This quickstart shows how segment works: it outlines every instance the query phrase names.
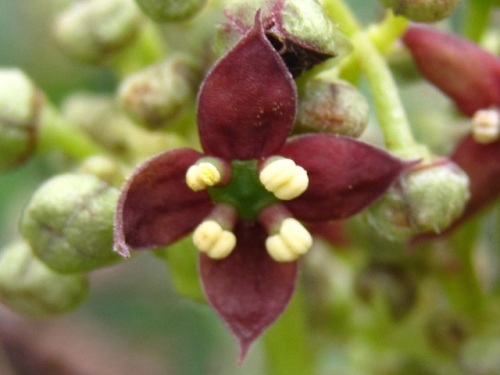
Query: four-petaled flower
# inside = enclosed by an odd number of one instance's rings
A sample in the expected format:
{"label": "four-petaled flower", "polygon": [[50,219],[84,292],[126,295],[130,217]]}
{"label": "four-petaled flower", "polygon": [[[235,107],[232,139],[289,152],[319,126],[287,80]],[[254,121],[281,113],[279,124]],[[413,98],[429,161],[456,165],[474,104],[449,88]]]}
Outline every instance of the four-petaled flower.
{"label": "four-petaled flower", "polygon": [[462,215],[455,224],[453,228],[485,207],[500,195],[500,59],[472,42],[455,35],[427,27],[412,26],[404,35],[403,41],[409,49],[420,72],[426,78],[452,99],[463,114],[472,118],[472,133],[462,140],[451,155],[451,159],[461,167],[469,176],[471,197]]}
{"label": "four-petaled flower", "polygon": [[192,231],[193,240],[199,251],[199,273],[207,299],[237,337],[240,345],[240,359],[244,358],[249,346],[284,310],[294,291],[297,274],[297,259],[311,248],[313,238],[301,222],[320,222],[347,217],[358,212],[375,200],[395,181],[408,164],[379,149],[347,137],[331,135],[303,135],[287,139],[293,125],[296,109],[296,89],[292,77],[283,61],[266,37],[257,14],[254,27],[209,72],[199,92],[197,113],[200,139],[205,154],[186,148],[165,151],[139,167],[123,188],[117,210],[115,236],[115,250],[124,256],[129,256],[129,251],[169,245]]}

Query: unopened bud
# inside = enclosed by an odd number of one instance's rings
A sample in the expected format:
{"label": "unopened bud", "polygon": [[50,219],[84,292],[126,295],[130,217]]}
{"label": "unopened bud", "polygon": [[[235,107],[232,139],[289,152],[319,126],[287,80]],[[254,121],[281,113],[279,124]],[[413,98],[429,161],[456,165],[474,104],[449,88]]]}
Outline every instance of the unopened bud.
{"label": "unopened bud", "polygon": [[16,69],[2,69],[0,72],[0,170],[4,170],[17,165],[26,160],[35,150],[38,128],[40,124],[41,112],[43,105],[43,95],[33,84],[29,78],[21,71]]}
{"label": "unopened bud", "polygon": [[183,21],[189,19],[202,9],[206,2],[206,0],[136,0],[136,2],[146,15],[156,22],[168,22]]}
{"label": "unopened bud", "polygon": [[439,233],[452,224],[461,214],[470,195],[469,190],[469,180],[467,175],[454,163],[446,159],[438,159],[431,163],[418,165],[409,170],[394,186],[390,188],[382,198],[367,210],[368,221],[377,231],[381,235],[389,239],[405,239],[414,234],[429,232]]}
{"label": "unopened bud", "polygon": [[112,55],[118,52],[135,39],[141,29],[143,19],[140,11],[132,0],[87,0],[76,2],[57,18],[54,31],[56,39],[61,48],[70,55],[81,60],[94,63],[102,62]]}
{"label": "unopened bud", "polygon": [[415,282],[404,268],[396,264],[379,264],[375,263],[368,266],[357,275],[356,284],[356,291],[363,301],[372,304],[379,302],[383,303],[392,317],[397,320],[406,316],[415,305],[417,297],[417,291]]}
{"label": "unopened bud", "polygon": [[426,332],[428,340],[433,347],[443,353],[451,355],[455,355],[459,353],[470,335],[470,328],[464,318],[451,313],[452,312],[438,311],[429,319]]}
{"label": "unopened bud", "polygon": [[439,21],[449,16],[457,4],[459,0],[380,0],[384,5],[392,9],[396,15],[401,15],[413,21],[420,22],[428,22],[430,23]]}
{"label": "unopened bud", "polygon": [[369,117],[369,107],[367,101],[357,88],[345,81],[316,78],[307,82],[302,93],[300,93],[296,127],[297,132],[311,132],[332,133],[355,137],[361,136],[367,125]]}
{"label": "unopened bud", "polygon": [[120,86],[118,95],[121,106],[134,120],[148,128],[158,128],[177,118],[182,112],[190,98],[194,97],[194,69],[187,59],[180,56],[173,56],[162,62],[127,77]]}
{"label": "unopened bud", "polygon": [[119,164],[114,160],[108,157],[100,155],[96,155],[83,160],[79,167],[79,171],[86,174],[94,175],[99,179],[113,186],[119,186],[123,183],[124,177],[124,172]]}
{"label": "unopened bud", "polygon": [[47,266],[33,255],[29,246],[24,242],[19,241],[8,246],[0,252],[0,301],[17,312],[35,316],[43,316],[64,313],[76,307],[87,297],[89,288],[87,277],[83,274],[64,275],[56,272]]}
{"label": "unopened bud", "polygon": [[[256,12],[260,9],[260,15],[265,32],[270,41],[283,58],[292,75],[296,76],[329,58],[344,55],[352,49],[348,40],[336,27],[331,21],[319,3],[315,0],[274,0],[270,1],[264,0],[229,0],[225,6],[225,14],[230,19],[230,24],[219,29],[222,34],[220,39],[230,42],[235,41],[233,29],[243,33],[249,30],[253,24]],[[228,45],[227,50],[232,46]]]}
{"label": "unopened bud", "polygon": [[118,199],[119,191],[92,175],[78,174],[65,174],[54,177],[46,182],[36,191],[24,212],[20,225],[20,231],[32,247],[36,255],[51,268],[61,273],[86,272],[115,262],[120,258],[113,250],[113,226],[115,209]]}
{"label": "unopened bud", "polygon": [[141,160],[168,149],[183,146],[182,139],[177,134],[161,132],[150,132],[135,126],[129,117],[120,110],[112,98],[100,95],[76,94],[66,100],[63,106],[62,113],[67,122],[76,126],[96,142],[104,147],[117,157],[134,162]]}

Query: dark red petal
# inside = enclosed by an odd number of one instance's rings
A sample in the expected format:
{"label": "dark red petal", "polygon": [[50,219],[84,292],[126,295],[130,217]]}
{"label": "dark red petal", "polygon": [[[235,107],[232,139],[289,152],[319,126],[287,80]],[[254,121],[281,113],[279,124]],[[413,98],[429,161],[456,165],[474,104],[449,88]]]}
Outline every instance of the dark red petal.
{"label": "dark red petal", "polygon": [[495,106],[500,106],[500,59],[484,50],[474,43],[455,35],[425,27],[413,27],[409,28],[402,39],[412,54],[418,68],[424,76],[441,90],[453,99],[461,111],[470,117],[479,109]]}
{"label": "dark red petal", "polygon": [[185,182],[185,176],[187,169],[203,155],[193,150],[187,149],[175,149],[161,154],[151,159],[139,167],[123,188],[118,204],[115,222],[115,250],[124,256],[128,256],[130,248],[136,250],[152,247],[165,246],[175,241],[193,229],[214,207],[205,191],[195,193],[189,189]]}
{"label": "dark red petal", "polygon": [[470,189],[471,197],[459,221],[461,222],[471,216],[500,195],[500,141],[489,144],[482,144],[475,142],[470,135],[458,146],[451,158],[456,163],[468,174],[470,181]]}
{"label": "dark red petal", "polygon": [[276,320],[286,307],[294,291],[297,272],[297,262],[280,263],[271,259],[265,248],[265,241],[266,235],[259,223],[239,222],[234,230],[238,241],[236,247],[228,258],[221,260],[213,260],[201,253],[199,260],[199,270],[205,293],[209,302],[238,339],[240,346],[240,362],[244,359],[251,343],[258,337]]}
{"label": "dark red petal", "polygon": [[297,198],[284,203],[297,219],[308,221],[321,221],[345,218],[358,212],[367,206],[384,193],[387,188],[395,181],[408,164],[384,151],[349,137],[335,135],[315,134],[296,137],[290,140],[280,152],[280,155],[293,159],[296,163],[306,169],[309,179],[309,185],[306,191]]}
{"label": "dark red petal", "polygon": [[198,99],[198,126],[202,145],[206,153],[228,159],[252,159],[272,154],[281,147],[290,131],[294,120],[296,107],[296,89],[292,78],[281,58],[264,35],[260,22],[257,20],[255,26],[233,49],[214,66],[204,81]]}

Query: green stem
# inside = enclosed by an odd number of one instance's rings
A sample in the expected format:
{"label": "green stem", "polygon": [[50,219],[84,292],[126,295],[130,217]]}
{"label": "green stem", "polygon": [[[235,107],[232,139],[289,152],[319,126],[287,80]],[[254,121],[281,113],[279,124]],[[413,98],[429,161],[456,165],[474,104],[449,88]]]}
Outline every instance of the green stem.
{"label": "green stem", "polygon": [[40,137],[39,150],[42,153],[53,149],[57,149],[77,160],[81,160],[93,155],[106,153],[103,149],[92,141],[86,134],[82,133],[76,128],[66,124],[54,107],[48,103],[46,103],[43,110],[39,136]]}
{"label": "green stem", "polygon": [[395,42],[399,39],[406,29],[409,23],[408,19],[404,17],[394,15],[392,11],[387,11],[386,16],[383,22],[377,25],[375,25],[369,28],[368,33],[369,37],[373,44],[380,53],[384,55],[388,54],[392,49]]}
{"label": "green stem", "polygon": [[310,345],[310,339],[306,322],[306,314],[304,310],[303,292],[301,287],[298,286],[294,296],[287,309],[277,322],[272,326],[264,336],[263,341],[267,359],[268,369],[268,374],[273,375],[302,375],[304,374],[313,375],[317,372],[314,361],[314,357]]}
{"label": "green stem", "polygon": [[[385,60],[366,33],[361,30],[356,19],[348,7],[341,0],[324,0],[324,7],[330,17],[351,39],[355,47],[349,63],[358,64],[368,81],[373,97],[379,123],[381,127],[386,144],[387,149],[404,158],[428,158],[429,154],[426,149],[415,142],[394,78]],[[386,48],[385,37],[392,44],[397,35],[405,29],[407,23],[398,18],[388,16],[386,25],[377,32],[371,31],[378,39],[377,45],[382,49]]]}
{"label": "green stem", "polygon": [[493,0],[469,0],[468,3],[467,10],[465,13],[464,27],[463,34],[468,38],[479,43],[488,25],[491,16],[491,12],[493,8]]}

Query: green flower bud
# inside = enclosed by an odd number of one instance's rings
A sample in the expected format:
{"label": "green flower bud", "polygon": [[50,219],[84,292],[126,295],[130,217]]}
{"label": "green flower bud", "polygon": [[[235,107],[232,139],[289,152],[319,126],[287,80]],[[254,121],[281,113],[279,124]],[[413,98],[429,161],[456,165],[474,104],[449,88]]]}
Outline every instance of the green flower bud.
{"label": "green flower bud", "polygon": [[446,311],[441,311],[436,313],[429,319],[426,332],[428,340],[433,347],[439,351],[447,354],[454,355],[458,354],[471,333],[468,325],[465,319]]}
{"label": "green flower bud", "polygon": [[63,275],[54,271],[34,256],[29,247],[26,243],[20,241],[10,245],[0,252],[0,300],[9,307],[21,313],[37,316],[43,316],[63,313],[73,309],[77,306],[87,297],[89,288],[87,277],[82,274]]}
{"label": "green flower bud", "polygon": [[376,303],[383,303],[392,317],[397,320],[401,319],[407,315],[415,305],[417,297],[417,288],[415,282],[404,268],[396,264],[381,264],[375,263],[368,266],[357,275],[355,286],[357,293],[363,301],[371,304]]}
{"label": "green flower bud", "polygon": [[54,33],[59,46],[70,55],[81,60],[94,63],[102,62],[112,55],[120,51],[135,39],[141,29],[143,19],[140,11],[132,0],[86,0],[76,2],[64,12],[60,14],[56,21]]}
{"label": "green flower bud", "polygon": [[353,86],[346,81],[315,78],[307,82],[304,89],[299,95],[299,102],[296,126],[297,132],[313,132],[334,133],[354,137],[360,136],[365,129],[367,125],[369,117],[369,107],[367,102],[363,95]]}
{"label": "green flower bud", "polygon": [[93,175],[111,185],[120,187],[123,182],[124,178],[124,172],[119,164],[114,160],[105,156],[98,155],[87,158],[83,161],[79,167],[79,172],[87,174]]}
{"label": "green flower bud", "polygon": [[418,22],[428,22],[430,23],[439,21],[449,16],[457,4],[459,0],[381,0],[382,4],[392,9],[396,15],[401,15],[406,17],[411,20]]}
{"label": "green flower bud", "polygon": [[158,128],[177,118],[184,108],[189,100],[194,96],[195,74],[193,67],[186,58],[179,56],[172,56],[163,62],[149,67],[126,78],[120,86],[118,95],[121,106],[133,119],[149,128]]}
{"label": "green flower bud", "polygon": [[206,2],[206,0],[136,0],[136,2],[146,15],[156,22],[164,22],[181,21],[189,19],[202,9]]}
{"label": "green flower bud", "polygon": [[0,170],[4,170],[17,165],[21,163],[31,156],[35,149],[37,136],[41,118],[41,114],[44,102],[42,93],[35,87],[31,81],[22,71],[15,69],[0,69]]}
{"label": "green flower bud", "polygon": [[231,23],[222,26],[218,30],[217,52],[223,52],[232,47],[232,43],[237,42],[236,33],[244,33],[253,25],[255,14],[259,9],[263,26],[266,34],[287,65],[292,75],[296,76],[329,58],[342,56],[348,53],[352,48],[350,42],[333,24],[317,0],[251,0],[230,0],[225,3],[225,13]]}
{"label": "green flower bud", "polygon": [[78,174],[65,174],[54,177],[46,182],[35,192],[23,214],[20,225],[20,231],[32,247],[36,255],[51,268],[60,273],[84,272],[116,262],[119,258],[113,251],[113,226],[115,209],[118,199],[119,191],[92,175]]}
{"label": "green flower bud", "polygon": [[469,197],[469,180],[467,175],[455,164],[447,159],[443,158],[429,163],[419,164],[410,169],[384,196],[367,210],[368,222],[382,235],[389,239],[406,239],[410,236],[419,233],[432,232],[439,233],[450,225],[462,212]]}

